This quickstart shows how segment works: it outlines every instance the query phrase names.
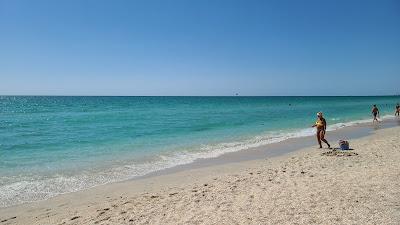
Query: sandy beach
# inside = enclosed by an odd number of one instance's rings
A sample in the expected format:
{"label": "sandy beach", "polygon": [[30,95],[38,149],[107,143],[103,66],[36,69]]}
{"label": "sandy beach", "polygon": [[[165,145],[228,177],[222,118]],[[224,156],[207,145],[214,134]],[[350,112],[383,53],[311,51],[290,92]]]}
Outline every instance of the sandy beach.
{"label": "sandy beach", "polygon": [[62,195],[43,201],[0,209],[0,224],[133,224],[400,224],[400,126],[375,131],[372,135],[350,140],[353,150],[342,152],[309,147],[281,156],[199,168],[124,182],[105,185],[82,191]]}
{"label": "sandy beach", "polygon": [[304,225],[400,225],[400,0],[376,1],[182,1],[102,1],[0,0],[0,162],[0,225]]}

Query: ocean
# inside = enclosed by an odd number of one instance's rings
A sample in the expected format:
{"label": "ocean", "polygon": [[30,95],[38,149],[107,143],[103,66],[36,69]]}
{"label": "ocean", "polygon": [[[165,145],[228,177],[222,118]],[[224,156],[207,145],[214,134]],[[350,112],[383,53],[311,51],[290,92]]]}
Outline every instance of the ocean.
{"label": "ocean", "polygon": [[310,126],[315,123],[316,112],[322,111],[328,123],[328,130],[333,130],[359,123],[371,121],[371,104],[377,104],[383,117],[393,116],[395,104],[400,101],[400,96],[364,97],[62,97],[34,96],[0,96],[0,207],[41,200],[61,194],[80,190],[103,184],[131,179],[156,171],[179,165],[191,163],[197,159],[216,157],[222,154],[282,141],[289,138],[313,135],[314,131]]}

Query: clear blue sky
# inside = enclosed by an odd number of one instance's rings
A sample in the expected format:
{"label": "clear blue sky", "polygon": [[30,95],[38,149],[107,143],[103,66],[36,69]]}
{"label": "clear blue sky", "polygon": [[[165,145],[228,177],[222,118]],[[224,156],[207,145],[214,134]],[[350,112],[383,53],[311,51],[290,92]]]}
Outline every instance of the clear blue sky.
{"label": "clear blue sky", "polygon": [[375,95],[400,93],[400,0],[376,0],[286,1],[182,0],[104,1],[100,0],[84,1],[71,0],[59,1],[36,1],[0,0],[0,94],[61,95],[232,95],[236,93],[243,95]]}

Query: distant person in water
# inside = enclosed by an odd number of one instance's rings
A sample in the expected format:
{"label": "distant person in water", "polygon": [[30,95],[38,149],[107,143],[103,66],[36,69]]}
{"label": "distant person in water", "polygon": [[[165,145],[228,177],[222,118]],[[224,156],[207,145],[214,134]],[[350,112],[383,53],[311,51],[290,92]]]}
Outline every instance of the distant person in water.
{"label": "distant person in water", "polygon": [[400,105],[398,102],[396,106],[395,116],[400,116]]}
{"label": "distant person in water", "polygon": [[321,141],[322,141],[328,145],[328,148],[331,148],[329,143],[328,142],[325,138],[326,129],[327,125],[326,121],[323,117],[323,116],[322,112],[318,112],[317,115],[317,120],[315,124],[311,127],[316,127],[317,131],[316,134],[318,143],[320,147],[321,148],[322,148],[322,144]]}
{"label": "distant person in water", "polygon": [[376,105],[373,105],[372,112],[373,118],[373,122],[379,122],[377,118],[378,118],[379,114],[379,110]]}

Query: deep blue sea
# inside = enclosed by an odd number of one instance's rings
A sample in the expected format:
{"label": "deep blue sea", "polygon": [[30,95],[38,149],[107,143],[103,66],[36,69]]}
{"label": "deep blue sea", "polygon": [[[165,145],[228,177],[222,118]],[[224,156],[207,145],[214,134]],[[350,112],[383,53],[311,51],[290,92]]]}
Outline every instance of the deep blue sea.
{"label": "deep blue sea", "polygon": [[395,103],[400,102],[399,96],[377,97],[44,97],[2,96],[0,100],[0,207],[44,199],[60,194],[84,189],[98,185],[134,178],[154,171],[192,162],[197,159],[215,157],[224,153],[242,150],[295,137],[313,135],[313,130],[309,127],[314,123],[316,112],[323,111],[331,130],[361,122],[371,118],[370,112],[372,104],[377,104],[382,115],[393,115]]}

